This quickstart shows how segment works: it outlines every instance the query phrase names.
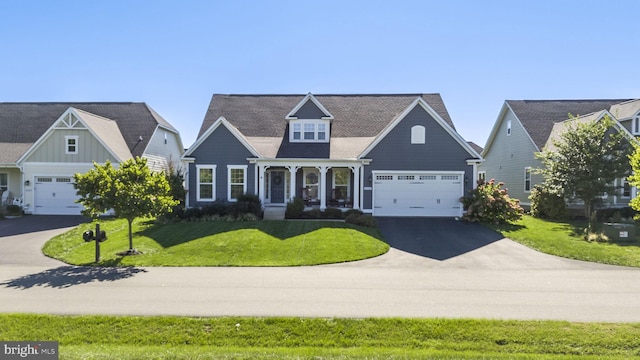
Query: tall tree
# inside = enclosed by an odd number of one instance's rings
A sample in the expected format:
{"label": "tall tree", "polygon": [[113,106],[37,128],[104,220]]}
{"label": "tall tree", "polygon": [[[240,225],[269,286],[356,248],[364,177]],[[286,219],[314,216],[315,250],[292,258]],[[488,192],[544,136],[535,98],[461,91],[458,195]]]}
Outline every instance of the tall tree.
{"label": "tall tree", "polygon": [[[541,159],[544,168],[538,170],[544,177],[544,186],[552,192],[561,196],[566,200],[580,199],[583,203],[585,216],[590,220],[596,204],[600,201],[603,195],[615,195],[618,189],[613,185],[616,179],[629,175],[630,168],[628,159],[631,149],[630,141],[623,134],[614,127],[614,122],[606,115],[599,121],[582,122],[578,121],[569,124],[566,131],[560,134],[559,138],[553,141],[554,149],[548,149],[536,155]],[[593,225],[591,220],[589,226],[589,232]]]}
{"label": "tall tree", "polygon": [[84,174],[74,174],[75,187],[80,198],[77,202],[81,203],[86,209],[82,211],[85,216],[96,217],[112,209],[116,217],[127,219],[129,227],[129,254],[138,253],[133,247],[132,232],[132,224],[135,218],[147,216],[157,216],[171,211],[179,202],[173,199],[168,181],[163,173],[152,172],[147,165],[147,159],[137,157],[121,163],[118,168],[114,168],[108,160],[103,166],[94,162],[94,168]]}

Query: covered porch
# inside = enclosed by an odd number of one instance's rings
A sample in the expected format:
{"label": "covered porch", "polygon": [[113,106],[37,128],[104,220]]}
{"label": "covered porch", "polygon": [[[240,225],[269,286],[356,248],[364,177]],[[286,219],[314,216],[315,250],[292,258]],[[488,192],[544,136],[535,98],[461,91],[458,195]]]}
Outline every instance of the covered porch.
{"label": "covered porch", "polygon": [[345,160],[335,161],[310,159],[306,160],[296,159],[249,159],[257,167],[255,183],[259,198],[265,206],[284,206],[295,197],[303,199],[307,207],[317,207],[322,210],[329,207],[361,209],[363,166],[368,164],[369,160]]}

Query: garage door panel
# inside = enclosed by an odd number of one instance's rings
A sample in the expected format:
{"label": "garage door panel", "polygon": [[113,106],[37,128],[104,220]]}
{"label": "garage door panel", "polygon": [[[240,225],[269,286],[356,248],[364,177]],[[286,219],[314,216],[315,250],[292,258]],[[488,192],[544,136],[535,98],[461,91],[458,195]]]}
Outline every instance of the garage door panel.
{"label": "garage door panel", "polygon": [[34,213],[42,215],[79,215],[83,209],[82,205],[75,202],[78,197],[70,177],[48,177],[42,176],[36,178],[34,189],[35,195],[35,204]]}
{"label": "garage door panel", "polygon": [[415,173],[378,174],[374,183],[374,215],[379,216],[460,216],[462,207],[459,198],[463,195],[462,174],[452,174],[417,172]]}

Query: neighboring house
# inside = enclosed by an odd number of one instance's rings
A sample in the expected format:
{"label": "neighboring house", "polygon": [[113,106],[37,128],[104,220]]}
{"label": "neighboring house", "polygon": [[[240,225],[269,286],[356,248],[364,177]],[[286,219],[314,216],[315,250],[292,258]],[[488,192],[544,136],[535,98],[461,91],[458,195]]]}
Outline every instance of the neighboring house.
{"label": "neighboring house", "polygon": [[[480,178],[493,179],[505,183],[505,187],[509,190],[510,197],[519,199],[523,205],[530,205],[529,194],[535,185],[544,182],[541,175],[532,173],[532,169],[543,167],[541,161],[535,157],[535,153],[544,150],[546,146],[551,146],[553,139],[558,138],[560,133],[566,130],[566,125],[574,121],[587,121],[600,120],[606,113],[615,121],[619,130],[628,131],[635,135],[640,135],[640,100],[618,99],[606,99],[602,100],[506,100],[492,129],[482,154],[485,160],[479,167]],[[632,195],[629,186],[625,179],[618,179],[615,184],[622,189],[620,195],[608,200],[613,205],[627,205]],[[570,115],[578,117],[570,120]]]}
{"label": "neighboring house", "polygon": [[93,162],[104,163],[109,160],[116,166],[123,161],[139,156],[148,159],[149,166],[156,171],[166,170],[169,161],[180,167],[180,158],[184,151],[179,132],[145,103],[0,103],[0,190],[3,194],[4,203],[19,203],[26,213],[39,214],[72,215],[80,214],[82,206],[75,202],[77,195],[72,183],[74,173],[83,173],[93,168]]}
{"label": "neighboring house", "polygon": [[461,216],[462,208],[459,198],[474,187],[477,167],[482,158],[457,132],[439,94],[339,95],[309,95],[214,95],[196,141],[186,152],[183,158],[188,163],[188,207],[200,207],[219,199],[233,201],[242,193],[257,194],[265,206],[283,206],[295,197],[303,198],[308,206],[354,208],[379,216]]}

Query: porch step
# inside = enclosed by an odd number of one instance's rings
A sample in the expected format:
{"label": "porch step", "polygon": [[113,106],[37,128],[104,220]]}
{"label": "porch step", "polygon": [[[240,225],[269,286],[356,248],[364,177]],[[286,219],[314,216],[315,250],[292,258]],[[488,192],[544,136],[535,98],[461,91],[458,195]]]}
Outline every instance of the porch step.
{"label": "porch step", "polygon": [[265,206],[263,219],[266,220],[281,220],[285,219],[285,217],[286,207],[266,207]]}

